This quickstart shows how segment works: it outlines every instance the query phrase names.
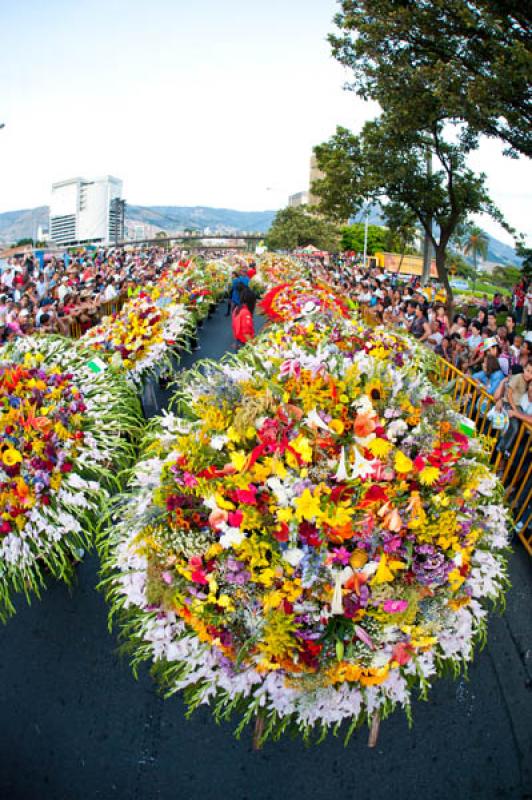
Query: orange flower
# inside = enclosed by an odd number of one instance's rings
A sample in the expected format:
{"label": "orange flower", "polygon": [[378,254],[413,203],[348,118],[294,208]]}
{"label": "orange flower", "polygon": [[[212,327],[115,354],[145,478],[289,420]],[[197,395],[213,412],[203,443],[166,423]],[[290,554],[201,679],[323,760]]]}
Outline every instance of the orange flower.
{"label": "orange flower", "polygon": [[228,520],[228,512],[222,509],[214,509],[209,516],[209,525],[214,529],[219,527]]}
{"label": "orange flower", "polygon": [[340,544],[345,541],[352,538],[354,535],[354,531],[350,522],[344,525],[335,527],[336,528],[326,528],[326,534],[329,540],[334,543]]}
{"label": "orange flower", "polygon": [[376,426],[374,418],[367,414],[357,414],[353,424],[355,436],[363,438],[374,432]]}

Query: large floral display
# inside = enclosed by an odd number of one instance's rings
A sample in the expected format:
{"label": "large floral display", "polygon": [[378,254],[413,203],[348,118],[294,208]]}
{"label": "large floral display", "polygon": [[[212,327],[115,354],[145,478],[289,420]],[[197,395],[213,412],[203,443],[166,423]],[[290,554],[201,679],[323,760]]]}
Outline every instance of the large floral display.
{"label": "large floral display", "polygon": [[90,543],[99,513],[110,489],[119,486],[112,473],[117,467],[129,465],[132,455],[132,436],[138,424],[138,403],[123,379],[91,362],[91,352],[58,337],[22,338],[0,352],[0,620],[14,611],[12,592],[40,592],[47,573],[69,581],[72,574],[73,563]]}
{"label": "large floral display", "polygon": [[474,645],[485,637],[487,602],[500,600],[506,584],[507,516],[499,483],[489,470],[482,440],[475,436],[468,421],[452,410],[427,379],[418,345],[398,336],[364,330],[356,320],[345,319],[340,300],[322,309],[316,297],[315,309],[270,327],[254,345],[217,365],[207,362],[186,377],[176,397],[176,411],[155,422],[128,492],[120,498],[115,511],[119,519],[105,548],[106,590],[137,662],[152,658],[154,671],[170,693],[182,690],[191,709],[209,702],[217,719],[239,715],[238,732],[255,719],[260,740],[293,730],[306,738],[322,736],[344,723],[347,738],[359,724],[383,718],[399,705],[410,715],[413,694],[426,693],[433,678],[450,666],[456,672],[472,658]]}
{"label": "large floral display", "polygon": [[301,278],[292,282],[288,282],[272,287],[263,297],[260,304],[262,312],[272,321],[279,322],[290,320],[300,316],[317,312],[324,313],[329,312],[347,318],[350,313],[349,308],[352,302],[342,298],[323,282],[313,283],[305,279]]}
{"label": "large floral display", "polygon": [[176,264],[164,271],[156,283],[144,287],[116,313],[103,319],[100,324],[88,330],[83,337],[84,344],[99,351],[101,356],[115,367],[124,369],[130,382],[139,386],[150,376],[161,377],[172,370],[172,358],[187,347],[187,341],[198,323],[207,315],[210,306],[221,297],[228,285],[231,267],[224,261],[203,263],[190,259],[183,264]]}

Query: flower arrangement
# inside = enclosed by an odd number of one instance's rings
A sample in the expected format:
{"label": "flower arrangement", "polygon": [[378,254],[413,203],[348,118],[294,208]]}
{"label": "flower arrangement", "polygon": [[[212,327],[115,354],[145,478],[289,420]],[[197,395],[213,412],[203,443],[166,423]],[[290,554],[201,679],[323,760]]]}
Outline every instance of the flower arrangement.
{"label": "flower arrangement", "polygon": [[290,257],[274,255],[275,254],[265,254],[261,259],[257,267],[257,272],[252,282],[252,286],[259,289],[258,294],[262,294],[266,289],[270,289],[285,283],[292,283],[303,278],[307,270],[297,263]]}
{"label": "flower arrangement", "polygon": [[125,370],[129,381],[139,387],[151,375],[158,377],[165,375],[171,370],[173,357],[186,348],[187,342],[197,323],[207,315],[211,303],[216,302],[223,293],[229,281],[230,267],[227,263],[210,262],[204,266],[201,262],[190,260],[183,264],[177,264],[164,271],[156,283],[142,288],[136,297],[131,298],[119,312],[103,319],[100,324],[88,330],[82,338],[87,345],[99,351],[105,360]]}
{"label": "flower arrangement", "polygon": [[191,316],[185,307],[171,302],[165,302],[165,298],[161,296],[154,297],[150,290],[142,290],[138,295],[127,302],[121,311],[109,317],[104,318],[100,324],[88,330],[82,337],[83,343],[98,351],[104,359],[115,367],[124,369],[129,380],[134,384],[139,385],[151,374],[169,363],[169,356],[174,349],[183,348],[193,328]]}
{"label": "flower arrangement", "polygon": [[118,522],[104,546],[105,584],[113,615],[120,617],[136,663],[152,658],[154,672],[171,694],[182,689],[190,709],[210,702],[216,720],[240,714],[237,734],[255,718],[260,741],[291,731],[309,739],[346,724],[346,739],[365,721],[374,723],[401,705],[410,718],[412,693],[427,694],[432,678],[450,667],[456,674],[472,657],[475,644],[485,639],[487,601],[501,602],[506,584],[507,513],[502,503],[502,488],[489,469],[483,443],[431,385],[412,341],[398,335],[366,331],[354,320],[345,318],[340,300],[320,311],[272,325],[252,347],[217,365],[208,362],[187,374],[176,397],[176,410],[154,423],[128,492],[117,500]]}
{"label": "flower arrangement", "polygon": [[260,305],[262,310],[270,320],[277,322],[288,320],[301,315],[318,312],[324,313],[329,312],[345,317],[349,316],[349,305],[351,301],[345,301],[328,286],[321,282],[311,283],[303,278],[293,282],[281,284],[270,289],[262,299]]}
{"label": "flower arrangement", "polygon": [[14,612],[12,597],[14,591],[39,594],[47,571],[57,578],[70,580],[73,570],[73,562],[90,543],[99,511],[110,490],[120,486],[112,472],[131,463],[134,449],[125,437],[137,430],[139,409],[136,399],[120,377],[110,372],[94,374],[88,365],[91,353],[57,337],[21,337],[16,343],[3,349],[0,356],[0,620]]}

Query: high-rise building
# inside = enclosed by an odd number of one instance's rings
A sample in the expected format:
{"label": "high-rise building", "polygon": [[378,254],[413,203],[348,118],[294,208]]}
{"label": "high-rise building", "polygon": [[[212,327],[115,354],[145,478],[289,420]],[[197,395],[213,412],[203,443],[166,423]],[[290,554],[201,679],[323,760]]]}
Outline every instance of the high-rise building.
{"label": "high-rise building", "polygon": [[309,184],[309,198],[308,200],[309,204],[314,205],[318,204],[319,200],[316,196],[312,194],[312,186],[313,182],[322,178],[325,177],[323,172],[319,170],[316,157],[314,152],[311,157],[310,163]]}
{"label": "high-rise building", "polygon": [[125,202],[121,199],[122,181],[111,176],[106,176],[90,181],[79,177],[52,184],[52,194],[50,206],[50,239],[60,245],[67,245],[92,242],[100,242],[104,244],[110,244],[124,239],[124,224]]}
{"label": "high-rise building", "polygon": [[288,202],[289,207],[296,207],[308,204],[309,200],[309,193],[306,191],[301,191],[289,196]]}

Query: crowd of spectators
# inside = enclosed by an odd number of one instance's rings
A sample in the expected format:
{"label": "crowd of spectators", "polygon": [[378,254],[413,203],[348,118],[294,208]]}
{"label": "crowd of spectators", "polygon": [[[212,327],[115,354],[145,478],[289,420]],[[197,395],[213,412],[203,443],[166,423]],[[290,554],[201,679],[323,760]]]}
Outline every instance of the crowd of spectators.
{"label": "crowd of spectators", "polygon": [[493,394],[503,382],[513,375],[522,374],[526,365],[532,358],[532,287],[521,281],[512,300],[496,293],[490,302],[487,297],[481,298],[477,304],[457,311],[450,320],[446,310],[446,296],[433,282],[422,288],[418,276],[391,275],[378,268],[365,269],[354,261],[332,260],[328,265],[313,264],[318,273],[325,270],[340,289],[362,305],[367,305],[382,322],[405,330],[461,371],[479,381]]}
{"label": "crowd of spectators", "polygon": [[97,323],[111,301],[130,296],[140,287],[154,280],[166,266],[182,257],[180,248],[168,249],[158,246],[130,248],[101,248],[84,251],[77,255],[61,254],[38,258],[30,252],[0,261],[0,344],[22,335],[42,333],[70,334],[73,322],[78,324],[81,333]]}

